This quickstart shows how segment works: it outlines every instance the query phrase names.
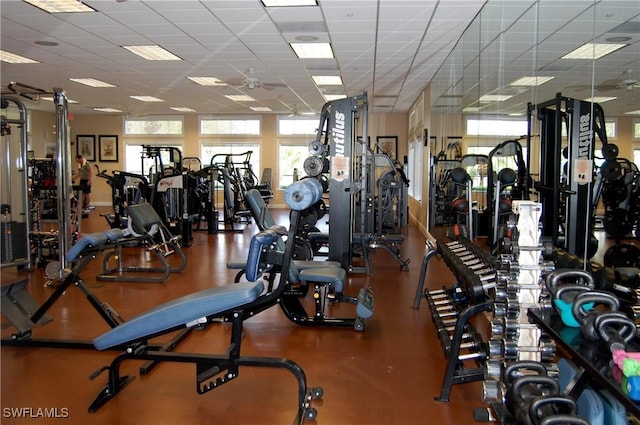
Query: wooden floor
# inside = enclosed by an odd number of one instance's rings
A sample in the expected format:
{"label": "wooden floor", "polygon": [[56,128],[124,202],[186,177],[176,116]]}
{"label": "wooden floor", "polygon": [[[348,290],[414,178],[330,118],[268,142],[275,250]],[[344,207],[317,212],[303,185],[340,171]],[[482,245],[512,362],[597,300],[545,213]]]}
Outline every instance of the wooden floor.
{"label": "wooden floor", "polygon": [[[433,401],[440,392],[445,362],[425,301],[417,311],[412,307],[424,252],[424,238],[415,227],[410,227],[400,253],[410,260],[409,271],[403,271],[386,251],[374,251],[372,275],[351,274],[344,293],[356,295],[360,287],[372,287],[377,308],[362,334],[345,328],[304,327],[288,322],[277,305],[244,323],[243,355],[286,357],[300,364],[305,371],[309,385],[324,388],[324,398],[312,404],[318,409],[317,423],[327,425],[473,424],[473,407],[481,406],[479,382],[455,386],[448,404]],[[138,378],[96,413],[88,413],[87,408],[106,382],[105,373],[90,381],[88,376],[109,363],[116,353],[91,350],[13,347],[2,346],[1,352],[1,424],[110,424],[127,425],[188,424],[192,425],[291,424],[296,413],[296,382],[289,373],[280,369],[241,368],[238,379],[204,395],[196,394],[195,369],[192,365],[162,364],[147,376],[138,376],[139,362],[124,363],[123,371]],[[107,302],[125,318],[130,318],[160,303],[197,290],[232,283],[235,272],[226,268],[227,260],[245,256],[250,236],[256,229],[254,224],[240,233],[195,233],[193,245],[184,249],[189,260],[183,272],[171,275],[164,283],[133,283],[97,282],[95,276],[102,266],[99,257],[80,276],[101,301]],[[71,288],[53,306],[50,312],[55,321],[34,330],[34,337],[90,340],[109,329],[77,288]],[[215,324],[202,331],[195,331],[179,346],[178,351],[200,353],[220,353],[225,347],[229,333],[229,325]],[[429,268],[426,285],[432,289],[451,284],[454,280],[440,259],[433,259]],[[43,269],[24,274],[29,280],[29,292],[42,303],[53,290],[45,284]],[[83,232],[101,231],[109,226],[98,214],[108,210],[97,208],[83,223]],[[331,310],[333,315],[353,317],[353,306],[341,305]],[[16,271],[3,270],[3,286],[16,277]],[[14,330],[3,317],[2,337],[9,337]],[[46,413],[58,413],[59,418],[37,417]],[[18,418],[18,412],[29,414],[29,418]]]}

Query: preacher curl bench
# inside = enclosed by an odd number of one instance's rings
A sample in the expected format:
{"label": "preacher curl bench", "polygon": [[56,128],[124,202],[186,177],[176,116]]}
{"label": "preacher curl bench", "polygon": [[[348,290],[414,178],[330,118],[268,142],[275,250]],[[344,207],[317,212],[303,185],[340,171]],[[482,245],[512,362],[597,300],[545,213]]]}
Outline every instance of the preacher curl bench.
{"label": "preacher curl bench", "polygon": [[[278,244],[283,228],[279,226],[259,232],[252,237],[245,272],[249,281],[220,286],[190,294],[158,306],[112,329],[94,340],[95,349],[102,350],[120,346],[125,350],[108,365],[94,374],[93,379],[104,370],[108,371],[108,383],[89,408],[89,412],[94,412],[116,395],[134,378],[120,375],[120,364],[126,360],[147,360],[195,364],[197,389],[198,394],[204,394],[238,377],[240,366],[283,368],[294,374],[298,388],[298,409],[294,424],[301,424],[306,419],[314,420],[317,412],[310,404],[310,399],[322,397],[322,388],[308,388],[304,372],[300,366],[291,360],[281,358],[240,356],[244,320],[254,315],[246,313],[264,310],[276,304],[287,286],[287,273],[281,273],[278,285],[274,288],[266,288],[259,278],[273,266],[268,261],[278,249]],[[232,328],[229,345],[224,354],[195,354],[171,352],[159,352],[149,348],[147,342],[150,338],[180,329],[209,323],[220,318],[231,322]],[[321,186],[313,184],[310,179],[291,184],[285,193],[285,200],[292,210],[290,227],[287,233],[287,240],[282,257],[282,270],[287,271],[291,263],[295,234],[301,211],[318,201],[322,193]]]}

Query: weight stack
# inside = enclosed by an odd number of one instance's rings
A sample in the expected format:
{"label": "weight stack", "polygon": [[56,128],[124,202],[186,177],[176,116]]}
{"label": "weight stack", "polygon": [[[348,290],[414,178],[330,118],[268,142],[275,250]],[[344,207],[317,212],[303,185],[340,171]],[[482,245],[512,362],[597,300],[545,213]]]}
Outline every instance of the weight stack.
{"label": "weight stack", "polygon": [[500,265],[497,274],[497,283],[489,349],[489,358],[485,364],[485,374],[483,386],[483,402],[488,403],[499,402],[503,371],[505,366],[517,361],[532,361],[549,363],[549,370],[558,370],[552,363],[555,356],[555,344],[550,338],[546,337],[536,325],[529,323],[527,315],[528,308],[545,308],[544,276],[554,268],[553,263],[542,260],[543,247],[541,243],[540,219],[543,206],[539,203],[530,201],[514,201],[509,224],[512,228],[513,240],[507,245],[511,251],[500,254]]}
{"label": "weight stack", "polygon": [[2,264],[12,263],[21,259],[26,259],[28,246],[27,245],[27,238],[26,223],[13,221],[8,221],[6,222],[1,222],[0,235],[1,233],[1,255],[0,255]]}

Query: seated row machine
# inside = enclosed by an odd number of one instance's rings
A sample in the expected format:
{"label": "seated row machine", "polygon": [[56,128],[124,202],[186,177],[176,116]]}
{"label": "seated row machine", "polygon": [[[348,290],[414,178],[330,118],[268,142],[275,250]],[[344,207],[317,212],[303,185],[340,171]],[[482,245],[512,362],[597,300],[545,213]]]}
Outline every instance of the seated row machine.
{"label": "seated row machine", "polygon": [[[279,248],[278,242],[283,232],[279,226],[261,231],[252,237],[246,267],[247,282],[218,286],[190,294],[158,306],[112,329],[94,340],[95,349],[102,350],[121,347],[125,350],[107,366],[95,373],[94,377],[104,370],[108,371],[108,383],[88,409],[93,412],[119,393],[134,378],[120,375],[120,364],[126,360],[144,360],[192,363],[196,366],[197,393],[204,394],[236,378],[239,373],[240,366],[283,368],[291,372],[296,378],[298,390],[298,410],[294,423],[301,424],[306,419],[314,420],[317,412],[310,404],[310,399],[322,397],[322,388],[308,388],[304,372],[300,366],[291,360],[281,358],[240,356],[243,334],[243,322],[255,313],[266,309],[276,304],[287,287],[288,272],[291,263],[296,230],[301,211],[316,202],[322,194],[321,188],[307,181],[300,181],[291,185],[285,192],[285,199],[291,210],[291,224],[287,232],[287,239],[282,256],[281,272],[278,286],[266,288],[260,277],[274,266],[268,261]],[[158,352],[149,348],[146,342],[151,338],[180,329],[208,324],[218,319],[231,322],[232,328],[229,345],[224,354],[198,354]]]}

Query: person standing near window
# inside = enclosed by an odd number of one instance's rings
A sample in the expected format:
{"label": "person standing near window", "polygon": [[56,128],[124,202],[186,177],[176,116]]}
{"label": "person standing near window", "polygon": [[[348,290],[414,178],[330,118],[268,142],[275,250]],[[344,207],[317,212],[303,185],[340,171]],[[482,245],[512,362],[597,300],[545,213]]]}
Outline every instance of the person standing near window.
{"label": "person standing near window", "polygon": [[81,154],[76,154],[76,161],[79,165],[78,166],[78,170],[75,174],[73,179],[74,183],[79,178],[79,185],[83,193],[83,212],[88,212],[94,208],[91,204],[91,190],[92,180],[93,174],[91,165],[88,162]]}

